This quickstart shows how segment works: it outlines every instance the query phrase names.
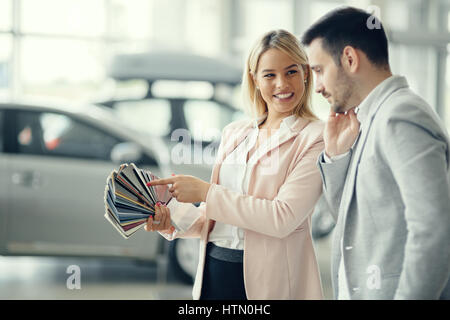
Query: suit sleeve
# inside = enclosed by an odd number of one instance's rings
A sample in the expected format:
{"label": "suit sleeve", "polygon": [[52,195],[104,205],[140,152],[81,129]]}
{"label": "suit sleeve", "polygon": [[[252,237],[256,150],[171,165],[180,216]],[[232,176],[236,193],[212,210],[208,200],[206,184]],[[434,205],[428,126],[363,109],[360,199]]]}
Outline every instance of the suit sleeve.
{"label": "suit sleeve", "polygon": [[211,219],[278,238],[283,238],[290,234],[310,216],[321,193],[321,184],[320,175],[315,164],[318,155],[323,149],[323,140],[317,140],[297,163],[279,190],[277,196],[272,200],[262,199],[232,191],[220,185],[212,184],[208,192],[206,202],[206,216]]}
{"label": "suit sleeve", "polygon": [[[438,299],[449,278],[450,268],[450,200],[448,159],[449,155],[449,146],[445,133],[437,126],[436,121],[422,111],[406,106],[402,106],[396,110],[396,115],[390,117],[382,131],[384,135],[381,142],[384,146],[385,156],[400,190],[404,205],[404,215],[408,231],[404,254],[403,267],[394,299]],[[409,118],[404,118],[407,113]]]}
{"label": "suit sleeve", "polygon": [[329,163],[326,162],[324,158],[324,150],[320,155],[317,162],[322,179],[324,196],[329,206],[332,215],[337,222],[339,209],[347,173],[349,167],[352,154],[352,148],[350,151],[340,158]]}

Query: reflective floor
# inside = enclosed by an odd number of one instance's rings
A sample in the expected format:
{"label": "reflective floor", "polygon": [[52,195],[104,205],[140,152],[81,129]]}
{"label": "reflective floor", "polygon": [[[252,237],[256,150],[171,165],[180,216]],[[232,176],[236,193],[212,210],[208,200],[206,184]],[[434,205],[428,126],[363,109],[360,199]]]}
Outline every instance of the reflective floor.
{"label": "reflective floor", "polygon": [[[17,257],[0,257],[0,299],[43,299],[47,300],[72,299],[102,300],[107,299],[133,299],[137,300],[182,299],[191,299],[191,285],[182,284],[164,271],[168,268],[161,262],[159,267],[155,264],[137,264],[133,262],[114,259],[78,258]],[[326,299],[332,299],[329,266],[329,237],[316,242],[316,249],[322,276],[322,282]]]}
{"label": "reflective floor", "polygon": [[54,300],[63,299],[133,299],[140,300],[157,299],[191,299],[191,286],[174,281],[165,281],[158,273],[157,265],[138,265],[133,262],[128,261],[87,258],[58,258],[14,257],[0,257],[0,299],[50,299]]}

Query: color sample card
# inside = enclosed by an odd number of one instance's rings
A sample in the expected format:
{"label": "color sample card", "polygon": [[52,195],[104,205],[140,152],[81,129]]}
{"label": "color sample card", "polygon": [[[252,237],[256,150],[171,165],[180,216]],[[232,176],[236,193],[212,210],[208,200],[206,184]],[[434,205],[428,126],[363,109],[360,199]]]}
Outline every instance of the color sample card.
{"label": "color sample card", "polygon": [[154,216],[155,212],[155,203],[160,202],[167,205],[172,200],[168,185],[147,186],[147,183],[158,178],[149,171],[138,168],[132,163],[120,165],[119,170],[113,170],[108,177],[106,183],[104,196],[105,212],[105,217],[124,238],[128,238],[145,225],[149,216]]}

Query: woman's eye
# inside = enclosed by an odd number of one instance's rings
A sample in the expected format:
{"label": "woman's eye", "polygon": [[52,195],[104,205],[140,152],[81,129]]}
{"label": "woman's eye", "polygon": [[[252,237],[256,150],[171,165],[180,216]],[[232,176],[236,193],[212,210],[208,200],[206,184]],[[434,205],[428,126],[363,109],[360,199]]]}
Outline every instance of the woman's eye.
{"label": "woman's eye", "polygon": [[266,78],[270,78],[274,76],[274,74],[267,74],[263,76]]}
{"label": "woman's eye", "polygon": [[295,70],[289,70],[288,73],[288,75],[292,75],[297,73],[299,71]]}

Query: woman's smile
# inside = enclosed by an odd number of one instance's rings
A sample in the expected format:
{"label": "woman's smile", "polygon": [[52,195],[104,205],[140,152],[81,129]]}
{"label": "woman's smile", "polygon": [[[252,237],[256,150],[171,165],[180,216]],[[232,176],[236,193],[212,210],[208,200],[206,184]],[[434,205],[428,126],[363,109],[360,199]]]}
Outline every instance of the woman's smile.
{"label": "woman's smile", "polygon": [[278,101],[283,102],[290,102],[294,96],[294,92],[288,92],[284,93],[279,93],[272,96],[278,100]]}

